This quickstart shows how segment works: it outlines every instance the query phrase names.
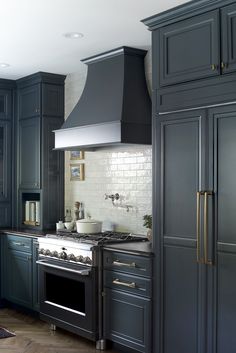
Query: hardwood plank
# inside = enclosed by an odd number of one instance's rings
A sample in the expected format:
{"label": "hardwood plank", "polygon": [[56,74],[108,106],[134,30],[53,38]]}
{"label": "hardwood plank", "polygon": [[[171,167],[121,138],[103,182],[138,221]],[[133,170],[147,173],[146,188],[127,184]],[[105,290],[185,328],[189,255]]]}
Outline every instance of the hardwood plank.
{"label": "hardwood plank", "polygon": [[[100,352],[95,349],[95,343],[58,328],[56,331],[50,331],[48,324],[40,320],[11,309],[7,308],[0,310],[0,325],[17,334],[15,337],[8,338],[0,340],[0,353],[93,353]],[[107,350],[106,353],[117,353],[113,350]]]}

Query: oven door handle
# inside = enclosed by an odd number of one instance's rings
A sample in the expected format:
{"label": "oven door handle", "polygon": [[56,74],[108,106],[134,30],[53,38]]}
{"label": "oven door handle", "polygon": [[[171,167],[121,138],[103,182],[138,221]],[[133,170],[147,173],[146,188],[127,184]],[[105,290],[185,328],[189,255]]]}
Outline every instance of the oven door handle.
{"label": "oven door handle", "polygon": [[49,267],[62,270],[68,272],[70,272],[78,274],[84,276],[89,276],[91,269],[79,270],[70,269],[65,267],[63,267],[46,262],[43,260],[40,260],[36,261],[36,264],[47,267]]}

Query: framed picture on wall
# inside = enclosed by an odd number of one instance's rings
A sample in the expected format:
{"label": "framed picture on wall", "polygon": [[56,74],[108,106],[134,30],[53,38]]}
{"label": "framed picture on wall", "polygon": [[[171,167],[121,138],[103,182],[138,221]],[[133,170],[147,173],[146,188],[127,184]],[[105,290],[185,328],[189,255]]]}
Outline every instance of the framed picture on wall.
{"label": "framed picture on wall", "polygon": [[84,151],[71,151],[70,154],[70,160],[80,160],[84,159]]}
{"label": "framed picture on wall", "polygon": [[76,164],[70,164],[70,180],[73,181],[80,181],[84,180],[84,165],[83,163],[80,163]]}

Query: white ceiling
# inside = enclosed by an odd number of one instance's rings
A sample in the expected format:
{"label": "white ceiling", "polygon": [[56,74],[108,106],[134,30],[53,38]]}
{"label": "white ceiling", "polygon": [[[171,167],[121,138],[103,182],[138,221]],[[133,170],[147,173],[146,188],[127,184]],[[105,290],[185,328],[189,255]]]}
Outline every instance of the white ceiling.
{"label": "white ceiling", "polygon": [[[78,71],[81,59],[124,45],[145,49],[149,49],[151,44],[151,34],[140,20],[175,6],[189,1],[186,0],[60,0],[2,0],[0,12],[0,62],[11,64],[6,68],[0,68],[0,78],[16,79],[39,71],[67,74]],[[62,34],[68,32],[82,32],[85,36],[80,39],[66,39]]]}

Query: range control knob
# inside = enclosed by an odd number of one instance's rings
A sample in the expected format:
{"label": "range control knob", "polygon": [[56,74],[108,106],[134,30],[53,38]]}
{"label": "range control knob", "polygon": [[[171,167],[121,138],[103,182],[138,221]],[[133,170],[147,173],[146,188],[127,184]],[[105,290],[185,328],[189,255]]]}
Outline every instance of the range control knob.
{"label": "range control knob", "polygon": [[72,261],[76,261],[76,258],[74,254],[69,254],[67,257],[68,260]]}
{"label": "range control knob", "polygon": [[80,255],[76,257],[76,261],[79,262],[84,262],[83,259],[84,261],[84,257],[81,255]]}
{"label": "range control knob", "polygon": [[52,256],[58,258],[59,256],[58,252],[57,251],[53,251],[52,254]]}
{"label": "range control knob", "polygon": [[40,248],[38,252],[40,253],[38,254],[44,254],[44,250],[45,251],[42,247],[41,250]]}
{"label": "range control knob", "polygon": [[51,256],[51,251],[47,249],[47,251],[46,249],[44,254],[47,256]]}
{"label": "range control knob", "polygon": [[85,259],[85,263],[88,264],[92,264],[92,259],[91,261],[90,257],[87,256]]}
{"label": "range control knob", "polygon": [[64,251],[59,254],[59,258],[64,259],[64,260],[67,259],[67,255],[65,251]]}

